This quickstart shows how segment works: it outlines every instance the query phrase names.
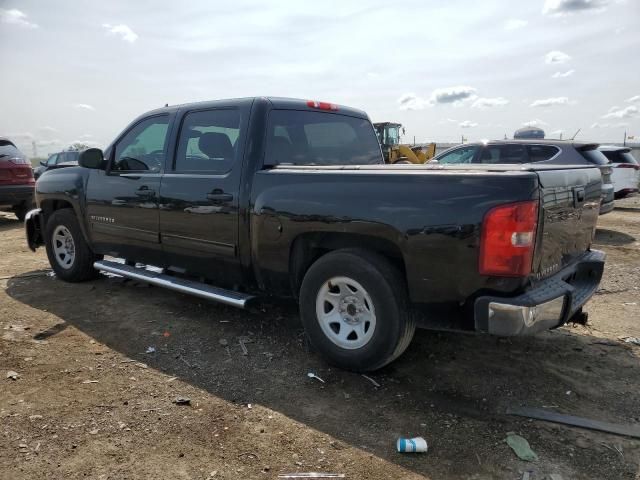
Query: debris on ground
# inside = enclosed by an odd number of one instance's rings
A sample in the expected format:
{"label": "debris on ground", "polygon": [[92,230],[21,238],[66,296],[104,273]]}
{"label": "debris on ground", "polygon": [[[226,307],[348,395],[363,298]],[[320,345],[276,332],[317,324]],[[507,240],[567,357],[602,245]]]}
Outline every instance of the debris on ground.
{"label": "debris on ground", "polygon": [[507,409],[507,414],[513,415],[562,424],[610,433],[636,438],[640,438],[640,428],[636,425],[629,425],[617,424],[564,414],[536,408],[520,407],[516,407]]}
{"label": "debris on ground", "polygon": [[362,378],[363,377],[373,384],[376,388],[380,388],[381,386],[379,383],[372,378],[364,374],[362,374]]}
{"label": "debris on ground", "polygon": [[144,353],[149,354],[154,353],[156,352],[156,348],[153,346],[148,346]]}
{"label": "debris on ground", "polygon": [[325,381],[314,373],[312,372],[308,372],[307,375],[310,378],[315,379],[323,383],[327,383]]}
{"label": "debris on ground", "polygon": [[16,380],[20,378],[20,374],[14,371],[11,370],[7,372],[6,378],[14,380]]}
{"label": "debris on ground", "polygon": [[243,338],[239,338],[238,341],[242,351],[242,354],[246,356],[248,355],[248,351],[245,345],[246,340]]}
{"label": "debris on ground", "polygon": [[423,437],[405,438],[400,437],[396,443],[397,451],[401,453],[426,453],[428,448],[427,442]]}
{"label": "debris on ground", "polygon": [[514,433],[509,433],[505,440],[508,445],[521,460],[528,461],[534,461],[538,459],[537,455],[531,448],[527,440],[523,437]]}
{"label": "debris on ground", "polygon": [[640,346],[640,337],[624,337],[623,339],[625,343],[628,343]]}
{"label": "debris on ground", "polygon": [[186,397],[176,397],[173,402],[174,403],[177,405],[189,405],[192,403],[191,402],[190,398]]}
{"label": "debris on ground", "polygon": [[98,383],[100,382],[97,380],[85,380],[81,383],[85,384],[89,384]]}
{"label": "debris on ground", "polygon": [[292,479],[315,478],[345,478],[345,474],[332,473],[312,472],[302,472],[298,473],[293,473],[279,474],[278,478]]}

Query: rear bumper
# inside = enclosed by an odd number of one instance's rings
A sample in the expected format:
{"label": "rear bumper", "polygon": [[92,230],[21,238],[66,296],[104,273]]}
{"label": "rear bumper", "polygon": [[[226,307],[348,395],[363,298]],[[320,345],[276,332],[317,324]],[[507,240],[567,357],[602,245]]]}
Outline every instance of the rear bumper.
{"label": "rear bumper", "polygon": [[30,202],[34,194],[34,185],[7,185],[3,186],[0,186],[0,207],[16,206],[26,202]]}
{"label": "rear bumper", "polygon": [[584,254],[580,259],[551,277],[543,280],[531,289],[518,296],[509,298],[488,296],[480,297],[474,302],[475,330],[501,336],[512,336],[532,334],[557,327],[565,323],[574,316],[596,291],[602,277],[606,255],[602,251],[592,250]]}

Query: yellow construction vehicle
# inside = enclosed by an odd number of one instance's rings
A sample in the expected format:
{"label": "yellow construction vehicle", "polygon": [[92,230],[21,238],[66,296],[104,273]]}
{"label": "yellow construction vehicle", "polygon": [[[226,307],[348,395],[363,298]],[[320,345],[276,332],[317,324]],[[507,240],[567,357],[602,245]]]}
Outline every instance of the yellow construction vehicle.
{"label": "yellow construction vehicle", "polygon": [[436,143],[432,143],[426,146],[412,146],[400,143],[400,129],[404,135],[404,129],[401,124],[390,122],[382,122],[380,123],[375,123],[374,127],[383,151],[385,162],[393,164],[398,163],[404,163],[421,164],[425,163],[435,156]]}

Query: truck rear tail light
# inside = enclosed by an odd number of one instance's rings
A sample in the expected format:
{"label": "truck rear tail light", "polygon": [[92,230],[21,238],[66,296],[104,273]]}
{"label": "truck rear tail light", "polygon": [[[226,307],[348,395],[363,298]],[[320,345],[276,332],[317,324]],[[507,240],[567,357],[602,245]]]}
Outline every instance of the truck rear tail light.
{"label": "truck rear tail light", "polygon": [[480,252],[479,271],[481,275],[496,276],[525,276],[531,273],[532,262],[534,249],[538,215],[538,201],[526,201],[494,207],[485,216],[482,226]]}
{"label": "truck rear tail light", "polygon": [[331,103],[325,102],[320,102],[312,100],[307,100],[307,107],[323,110],[333,111],[337,111],[338,109],[337,105]]}

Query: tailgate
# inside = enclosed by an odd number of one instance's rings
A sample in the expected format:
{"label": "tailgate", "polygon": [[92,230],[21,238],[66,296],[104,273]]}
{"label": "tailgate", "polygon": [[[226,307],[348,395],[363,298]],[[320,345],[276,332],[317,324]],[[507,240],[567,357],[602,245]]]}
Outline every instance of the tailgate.
{"label": "tailgate", "polygon": [[534,257],[532,273],[538,278],[546,277],[561,269],[589,249],[594,235],[599,213],[601,194],[601,175],[598,168],[569,168],[536,171],[540,184],[541,211]]}

